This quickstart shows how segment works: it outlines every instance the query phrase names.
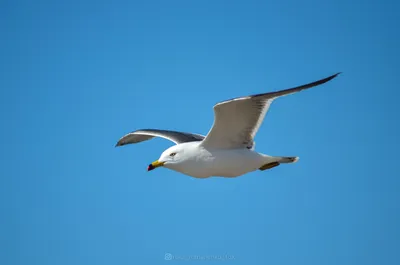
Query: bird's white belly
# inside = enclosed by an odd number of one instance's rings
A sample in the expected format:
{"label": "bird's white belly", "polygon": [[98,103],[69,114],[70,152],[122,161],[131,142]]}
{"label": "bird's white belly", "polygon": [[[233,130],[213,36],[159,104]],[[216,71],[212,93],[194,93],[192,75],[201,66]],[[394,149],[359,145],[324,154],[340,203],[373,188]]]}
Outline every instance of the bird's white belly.
{"label": "bird's white belly", "polygon": [[236,177],[258,169],[265,163],[265,157],[249,149],[238,149],[234,150],[218,150],[212,151],[206,150],[203,155],[189,161],[184,168],[176,169],[177,171],[196,178],[206,178],[211,176],[232,177]]}

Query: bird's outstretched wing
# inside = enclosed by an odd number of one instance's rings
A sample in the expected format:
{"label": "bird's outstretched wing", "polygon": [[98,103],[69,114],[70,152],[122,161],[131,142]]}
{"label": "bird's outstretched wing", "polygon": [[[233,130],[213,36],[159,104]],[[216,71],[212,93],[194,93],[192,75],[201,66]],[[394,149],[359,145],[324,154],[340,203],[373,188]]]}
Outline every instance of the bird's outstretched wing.
{"label": "bird's outstretched wing", "polygon": [[128,134],[124,136],[117,142],[116,146],[124,146],[122,145],[137,143],[151,139],[155,137],[159,137],[167,139],[177,144],[186,142],[199,141],[204,140],[205,136],[198,134],[174,131],[169,130],[147,129],[140,129],[142,130],[137,130]]}
{"label": "bird's outstretched wing", "polygon": [[251,146],[254,140],[254,138],[273,100],[278,97],[290,94],[326,83],[341,73],[336,74],[328,77],[305,85],[279,91],[253,95],[231,99],[218,103],[214,107],[214,124],[201,144],[205,147],[220,148],[242,148]]}

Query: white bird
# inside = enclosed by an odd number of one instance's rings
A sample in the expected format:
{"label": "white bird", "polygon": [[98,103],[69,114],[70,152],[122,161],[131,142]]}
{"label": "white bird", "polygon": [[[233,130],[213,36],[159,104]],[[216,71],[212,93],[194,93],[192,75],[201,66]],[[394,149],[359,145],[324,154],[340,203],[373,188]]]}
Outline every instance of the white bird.
{"label": "white bird", "polygon": [[206,136],[190,133],[166,130],[150,129],[143,129],[132,132],[124,136],[117,142],[117,146],[141,142],[156,137],[161,137],[170,140],[176,144],[163,152],[159,158],[148,166],[148,171],[162,166],[195,178],[206,178],[214,176],[225,177],[237,177],[253,171],[270,169],[284,163],[295,163],[299,157],[289,157],[271,156],[256,152],[254,138],[272,102],[276,98],[326,83],[341,73],[337,73],[326,78],[304,85],[279,91],[253,95],[231,99],[218,103],[214,107],[214,124]]}

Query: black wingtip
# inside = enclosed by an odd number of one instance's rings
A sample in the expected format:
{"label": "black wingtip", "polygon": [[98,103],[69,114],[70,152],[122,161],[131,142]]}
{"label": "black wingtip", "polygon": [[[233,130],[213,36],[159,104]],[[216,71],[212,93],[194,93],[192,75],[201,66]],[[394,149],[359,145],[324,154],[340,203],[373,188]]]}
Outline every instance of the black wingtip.
{"label": "black wingtip", "polygon": [[335,74],[320,80],[310,84],[306,85],[307,86],[313,84],[313,85],[316,84],[318,85],[323,84],[333,79],[338,76],[338,75],[342,73],[343,72],[339,72]]}
{"label": "black wingtip", "polygon": [[342,73],[343,72],[337,72],[336,74],[329,76],[331,77],[325,78],[328,79],[328,81],[336,77]]}

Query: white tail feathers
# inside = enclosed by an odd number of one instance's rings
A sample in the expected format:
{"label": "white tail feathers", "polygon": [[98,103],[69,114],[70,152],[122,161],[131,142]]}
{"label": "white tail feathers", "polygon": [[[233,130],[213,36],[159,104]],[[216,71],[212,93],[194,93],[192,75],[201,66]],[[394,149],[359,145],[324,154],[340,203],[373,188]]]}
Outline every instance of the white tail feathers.
{"label": "white tail feathers", "polygon": [[294,163],[298,161],[299,159],[299,157],[276,157],[277,159],[276,161],[280,163]]}
{"label": "white tail feathers", "polygon": [[275,157],[266,156],[268,160],[269,161],[258,169],[262,171],[278,166],[282,163],[294,163],[298,161],[299,159],[299,157]]}

